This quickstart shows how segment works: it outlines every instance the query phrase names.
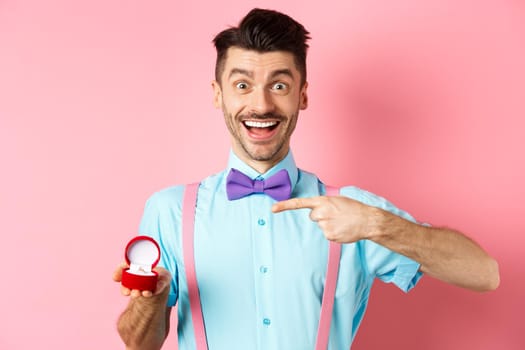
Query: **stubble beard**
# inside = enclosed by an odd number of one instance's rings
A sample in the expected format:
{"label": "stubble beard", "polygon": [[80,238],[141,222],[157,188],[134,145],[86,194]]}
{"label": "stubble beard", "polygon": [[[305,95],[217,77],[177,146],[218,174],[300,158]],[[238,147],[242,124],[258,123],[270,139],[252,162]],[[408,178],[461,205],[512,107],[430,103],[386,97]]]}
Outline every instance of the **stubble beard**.
{"label": "stubble beard", "polygon": [[269,150],[269,152],[266,152],[259,154],[255,151],[251,151],[248,147],[248,145],[241,139],[240,138],[239,143],[244,151],[252,160],[262,162],[266,162],[274,160],[284,146],[286,139],[284,138],[279,142],[281,143],[277,144],[275,148]]}
{"label": "stubble beard", "polygon": [[[275,146],[270,149],[260,151],[252,149],[251,144],[243,139],[241,130],[240,129],[244,127],[240,121],[242,116],[235,117],[224,110],[223,111],[228,129],[234,140],[242,149],[244,152],[251,160],[259,162],[267,162],[271,161],[274,162],[281,159],[276,159],[282,150],[288,142],[295,127],[295,121],[292,125],[288,125],[288,128]],[[281,116],[277,116],[280,123],[283,123],[288,119]],[[296,120],[298,116],[293,116],[288,120]],[[265,120],[265,117],[260,117],[255,119]],[[262,143],[259,147],[265,147]],[[280,158],[286,156],[281,154]],[[236,129],[237,125],[239,129]],[[282,128],[282,125],[278,126]]]}

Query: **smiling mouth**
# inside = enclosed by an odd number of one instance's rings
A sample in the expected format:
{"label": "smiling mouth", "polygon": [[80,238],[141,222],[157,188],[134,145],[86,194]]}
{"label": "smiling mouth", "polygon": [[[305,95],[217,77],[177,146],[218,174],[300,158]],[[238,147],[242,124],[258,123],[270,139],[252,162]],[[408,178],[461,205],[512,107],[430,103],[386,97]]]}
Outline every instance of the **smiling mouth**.
{"label": "smiling mouth", "polygon": [[244,126],[249,129],[257,128],[258,129],[262,129],[267,128],[271,131],[272,130],[277,126],[279,122],[275,121],[252,121],[248,120],[243,122]]}
{"label": "smiling mouth", "polygon": [[267,140],[271,139],[275,134],[277,132],[277,128],[281,121],[271,120],[273,121],[267,120],[246,120],[242,122],[242,123],[248,132],[248,135],[252,138],[260,141]]}

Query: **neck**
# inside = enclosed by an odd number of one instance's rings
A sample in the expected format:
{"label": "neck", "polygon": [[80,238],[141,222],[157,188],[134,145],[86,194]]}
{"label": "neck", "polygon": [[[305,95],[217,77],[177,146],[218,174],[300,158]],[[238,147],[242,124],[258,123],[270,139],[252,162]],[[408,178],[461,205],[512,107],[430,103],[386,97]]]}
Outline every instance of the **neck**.
{"label": "neck", "polygon": [[246,161],[247,164],[254,169],[260,174],[264,174],[265,173],[278,163],[281,159],[277,161],[253,161],[255,160]]}
{"label": "neck", "polygon": [[265,173],[285,158],[288,153],[288,151],[282,155],[278,154],[271,159],[267,160],[257,160],[253,159],[248,156],[243,154],[241,155],[234,150],[234,153],[244,162],[249,166],[255,170],[260,174],[264,174]]}

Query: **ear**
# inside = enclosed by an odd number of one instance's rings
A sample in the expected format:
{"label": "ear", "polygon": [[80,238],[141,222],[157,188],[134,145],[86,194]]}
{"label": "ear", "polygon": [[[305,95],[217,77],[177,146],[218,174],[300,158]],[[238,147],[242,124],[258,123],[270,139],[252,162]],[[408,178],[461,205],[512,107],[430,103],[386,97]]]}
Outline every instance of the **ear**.
{"label": "ear", "polygon": [[301,90],[300,95],[300,104],[299,106],[302,111],[308,107],[308,96],[307,94],[308,82],[305,82],[304,85]]}
{"label": "ear", "polygon": [[215,80],[213,80],[211,84],[213,90],[214,96],[213,100],[215,108],[220,109],[222,108],[222,91],[219,83]]}

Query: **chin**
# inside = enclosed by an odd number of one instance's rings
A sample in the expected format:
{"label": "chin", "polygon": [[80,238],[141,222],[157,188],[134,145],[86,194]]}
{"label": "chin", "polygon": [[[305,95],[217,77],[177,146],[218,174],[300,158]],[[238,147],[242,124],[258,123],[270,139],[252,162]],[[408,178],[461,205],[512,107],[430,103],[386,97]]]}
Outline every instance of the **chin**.
{"label": "chin", "polygon": [[280,149],[270,149],[272,150],[257,151],[249,152],[249,154],[250,158],[256,161],[265,162],[272,162],[280,160],[285,156],[280,155],[282,153]]}
{"label": "chin", "polygon": [[275,156],[271,154],[270,155],[266,154],[254,154],[252,153],[248,156],[253,160],[263,162],[271,161]]}
{"label": "chin", "polygon": [[272,142],[264,143],[249,142],[248,140],[244,140],[244,142],[239,142],[240,149],[248,158],[254,161],[261,162],[274,162],[279,161],[287,155],[287,149],[285,153],[286,143],[277,142],[274,139]]}

